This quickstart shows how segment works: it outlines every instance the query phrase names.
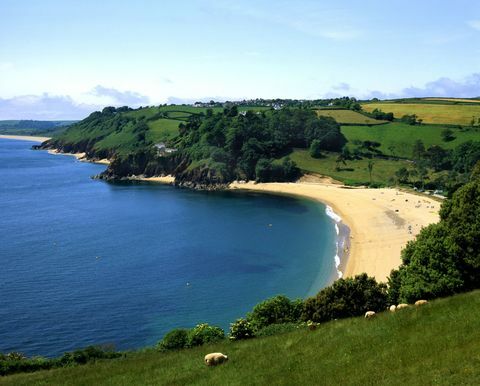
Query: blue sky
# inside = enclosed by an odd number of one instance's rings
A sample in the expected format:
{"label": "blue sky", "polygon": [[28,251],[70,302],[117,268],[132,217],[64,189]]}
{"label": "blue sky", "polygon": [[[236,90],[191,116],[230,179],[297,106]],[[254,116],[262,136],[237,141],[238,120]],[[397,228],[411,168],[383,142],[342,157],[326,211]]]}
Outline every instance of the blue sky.
{"label": "blue sky", "polygon": [[363,98],[375,96],[382,98],[405,96],[448,96],[469,97],[480,96],[480,0],[328,1],[239,1],[221,0],[133,1],[1,0],[0,8],[0,119],[57,119],[80,118],[103,105],[142,105],[205,99],[282,98],[318,98],[347,95]]}

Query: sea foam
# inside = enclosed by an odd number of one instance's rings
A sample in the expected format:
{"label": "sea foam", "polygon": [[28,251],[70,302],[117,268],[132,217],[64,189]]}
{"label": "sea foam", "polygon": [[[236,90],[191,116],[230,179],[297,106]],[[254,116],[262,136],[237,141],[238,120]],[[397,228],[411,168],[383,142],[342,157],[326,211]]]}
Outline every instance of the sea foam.
{"label": "sea foam", "polygon": [[339,269],[341,261],[339,255],[339,248],[340,250],[339,240],[338,235],[339,237],[339,228],[338,223],[340,223],[342,219],[341,218],[338,214],[336,214],[330,206],[326,205],[326,214],[335,221],[335,228],[337,236],[336,247],[336,253],[334,258],[335,262],[335,267],[337,272],[338,278],[342,278],[343,274]]}

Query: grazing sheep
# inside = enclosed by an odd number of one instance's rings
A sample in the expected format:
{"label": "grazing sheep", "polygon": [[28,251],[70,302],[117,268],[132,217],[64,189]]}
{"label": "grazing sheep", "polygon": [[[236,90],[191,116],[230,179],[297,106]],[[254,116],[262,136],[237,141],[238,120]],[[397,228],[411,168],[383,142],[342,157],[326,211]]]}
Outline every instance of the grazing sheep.
{"label": "grazing sheep", "polygon": [[427,304],[427,300],[418,300],[415,302],[415,306],[420,306],[426,304]]}
{"label": "grazing sheep", "polygon": [[228,360],[228,356],[221,353],[211,353],[206,355],[204,359],[207,366],[214,366],[223,363]]}
{"label": "grazing sheep", "polygon": [[398,304],[396,308],[397,310],[405,308],[408,308],[409,305],[404,303],[400,303],[402,304]]}
{"label": "grazing sheep", "polygon": [[376,313],[373,311],[367,311],[365,314],[365,318],[370,319],[368,318],[372,318],[374,317]]}
{"label": "grazing sheep", "polygon": [[396,305],[391,305],[389,308],[390,312],[395,312],[397,307]]}

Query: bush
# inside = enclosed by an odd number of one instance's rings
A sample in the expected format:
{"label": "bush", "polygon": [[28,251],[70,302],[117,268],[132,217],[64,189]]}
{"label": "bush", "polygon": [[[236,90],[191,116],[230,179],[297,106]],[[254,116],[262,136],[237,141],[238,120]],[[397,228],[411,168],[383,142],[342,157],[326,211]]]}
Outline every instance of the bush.
{"label": "bush", "polygon": [[163,351],[164,350],[174,350],[181,349],[187,347],[188,341],[188,331],[184,329],[174,329],[166,334],[158,345],[158,348]]}
{"label": "bush", "polygon": [[188,346],[199,346],[204,344],[218,341],[224,339],[225,335],[223,330],[219,327],[213,326],[208,325],[207,323],[203,323],[196,326],[196,327],[189,331],[188,336]]}
{"label": "bush", "polygon": [[230,325],[230,329],[229,338],[231,340],[238,340],[247,339],[251,338],[255,336],[254,332],[253,327],[246,319],[240,318]]}
{"label": "bush", "polygon": [[255,330],[258,330],[271,324],[278,324],[298,321],[300,319],[303,309],[303,302],[299,300],[292,301],[283,295],[280,295],[264,301],[256,305],[252,311],[252,312],[247,315],[247,320],[253,324]]}
{"label": "bush", "polygon": [[351,278],[337,280],[333,285],[322,290],[314,297],[310,298],[305,301],[305,307],[301,318],[305,321],[321,322],[336,319],[356,316],[360,316],[365,312],[370,310],[378,312],[384,310],[387,305],[387,289],[386,285],[377,283],[374,278],[368,277],[365,273]]}

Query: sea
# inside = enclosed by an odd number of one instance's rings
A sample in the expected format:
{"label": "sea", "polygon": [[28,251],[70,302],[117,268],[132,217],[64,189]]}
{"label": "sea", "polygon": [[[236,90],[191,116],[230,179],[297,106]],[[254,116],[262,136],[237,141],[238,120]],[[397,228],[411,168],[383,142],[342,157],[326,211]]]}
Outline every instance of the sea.
{"label": "sea", "polygon": [[130,350],[154,345],[170,330],[178,327],[189,328],[204,322],[222,327],[228,333],[229,324],[249,312],[257,303],[281,293],[293,299],[311,296],[337,278],[336,263],[337,234],[335,220],[327,215],[325,206],[309,200],[264,194],[233,192],[202,192],[151,183],[111,183],[90,178],[104,170],[104,165],[80,162],[73,157],[32,150],[34,142],[0,139],[0,352],[20,352],[26,355],[52,357],[90,345],[107,345],[118,350]]}

